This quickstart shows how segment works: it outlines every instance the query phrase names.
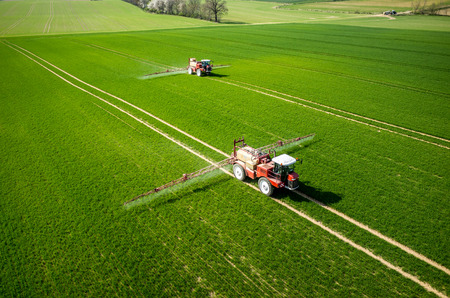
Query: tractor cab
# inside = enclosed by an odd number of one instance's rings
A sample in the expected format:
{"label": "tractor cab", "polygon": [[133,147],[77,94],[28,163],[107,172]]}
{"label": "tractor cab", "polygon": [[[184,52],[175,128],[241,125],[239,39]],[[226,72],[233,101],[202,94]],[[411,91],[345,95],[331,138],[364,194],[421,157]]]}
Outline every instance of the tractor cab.
{"label": "tractor cab", "polygon": [[209,67],[212,61],[210,60],[203,59],[205,60],[201,60],[202,66],[204,68],[206,68],[208,65]]}
{"label": "tractor cab", "polygon": [[273,158],[272,160],[274,163],[274,167],[273,172],[276,173],[280,174],[284,176],[290,173],[294,172],[295,168],[296,159],[286,154],[281,155]]}
{"label": "tractor cab", "polygon": [[280,180],[286,183],[285,187],[292,190],[298,188],[298,179],[299,175],[295,171],[295,167],[296,159],[286,154],[284,154],[275,157],[271,160],[274,164],[273,173],[280,175]]}

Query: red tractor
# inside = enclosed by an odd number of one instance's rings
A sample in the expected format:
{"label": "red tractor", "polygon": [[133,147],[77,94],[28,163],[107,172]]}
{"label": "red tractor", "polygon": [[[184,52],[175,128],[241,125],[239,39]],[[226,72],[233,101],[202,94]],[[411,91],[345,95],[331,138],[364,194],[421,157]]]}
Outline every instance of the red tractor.
{"label": "red tractor", "polygon": [[197,62],[196,58],[190,58],[189,61],[188,72],[190,75],[194,73],[195,73],[200,77],[204,72],[206,75],[210,75],[212,70],[212,61],[210,60],[205,59]]}
{"label": "red tractor", "polygon": [[[293,190],[299,187],[298,180],[299,176],[295,171],[294,166],[297,160],[289,155],[283,154],[270,159],[270,149],[268,153],[248,146],[245,143],[243,138],[234,141],[234,149],[231,158],[231,162],[233,165],[233,172],[235,177],[239,180],[243,181],[247,176],[253,179],[259,178],[258,185],[262,193],[268,196],[272,194],[274,188],[286,188],[290,190]],[[236,152],[236,144],[241,143],[242,144]]]}
{"label": "red tractor", "polygon": [[[234,148],[231,157],[215,163],[213,162],[208,166],[189,174],[184,174],[179,178],[135,197],[124,203],[125,205],[134,201],[142,197],[156,193],[173,186],[187,181],[231,164],[233,165],[233,172],[236,178],[242,181],[247,176],[253,179],[259,178],[258,184],[261,192],[268,196],[272,194],[274,188],[285,188],[292,190],[298,188],[299,184],[298,179],[299,175],[294,170],[294,164],[298,160],[286,154],[276,156],[275,148],[281,148],[285,146],[294,146],[313,138],[315,134],[282,141],[267,145],[257,149],[252,148],[245,144],[244,139],[234,140]],[[237,144],[242,143],[236,152]],[[270,153],[274,153],[274,157],[270,158]]]}

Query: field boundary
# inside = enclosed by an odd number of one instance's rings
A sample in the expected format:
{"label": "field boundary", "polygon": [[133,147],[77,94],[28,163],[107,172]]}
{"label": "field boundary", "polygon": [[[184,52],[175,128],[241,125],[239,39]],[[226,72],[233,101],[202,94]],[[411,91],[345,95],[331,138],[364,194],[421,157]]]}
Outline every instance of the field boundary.
{"label": "field boundary", "polygon": [[[403,276],[411,280],[421,286],[428,291],[433,293],[440,297],[446,297],[446,295],[433,288],[430,284],[421,281],[415,276],[404,271],[400,268],[383,259],[383,258],[374,254],[367,249],[359,245],[337,232],[331,229],[314,219],[284,202],[271,198],[272,200],[294,212],[300,216],[314,224],[355,248],[363,252],[367,255],[380,262],[389,268],[394,270]],[[96,98],[122,112],[173,142],[211,164],[215,163],[206,157],[190,148],[182,142],[175,139],[166,133],[160,130],[119,107],[79,86],[58,74],[18,49],[19,48],[31,54],[59,70],[62,71],[62,70],[34,54],[12,43],[3,41],[2,43],[21,54],[72,86]],[[90,87],[100,91],[114,98],[120,99],[123,102],[127,102],[126,101],[104,91],[83,81],[64,71],[64,73]],[[246,182],[245,184],[259,191],[257,187]],[[380,238],[394,245],[397,244],[389,242],[390,238],[386,237],[387,238]],[[224,172],[231,176],[234,176],[232,174],[224,169],[220,169]],[[207,144],[209,148],[214,148],[214,147],[200,140],[196,139],[201,142]],[[129,103],[128,104],[139,110],[141,109]],[[365,225],[361,224],[361,228],[365,229]],[[160,121],[164,121],[168,125],[173,126],[161,119]],[[183,131],[177,128],[178,131],[183,132]],[[221,152],[218,148],[216,152]],[[433,266],[435,265],[428,263]]]}
{"label": "field boundary", "polygon": [[[350,121],[361,124],[391,133],[429,144],[443,148],[448,150],[450,147],[409,135],[379,126],[338,114],[315,107],[304,104],[275,95],[262,91],[223,80],[211,78],[210,79],[224,84],[228,84],[237,87],[251,91],[281,100],[308,108],[324,113],[337,117]],[[322,104],[311,102],[309,103],[315,104],[320,106]],[[448,139],[443,139],[445,142],[450,142]],[[324,106],[330,109],[335,109],[335,108]],[[364,117],[356,114],[353,115],[360,117]],[[374,118],[372,121],[378,122]],[[270,91],[274,92],[280,93],[276,91]],[[263,89],[263,87],[257,87]],[[289,96],[288,94],[284,96]],[[419,131],[415,133],[420,133]],[[439,138],[438,136],[434,138]],[[402,129],[409,130],[404,128]]]}

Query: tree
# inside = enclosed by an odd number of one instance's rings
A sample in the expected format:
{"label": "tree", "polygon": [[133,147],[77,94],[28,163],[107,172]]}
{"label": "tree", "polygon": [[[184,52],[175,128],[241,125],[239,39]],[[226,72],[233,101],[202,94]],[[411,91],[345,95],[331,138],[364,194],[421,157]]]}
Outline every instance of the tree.
{"label": "tree", "polygon": [[138,0],[136,5],[143,9],[148,6],[149,0]]}
{"label": "tree", "polygon": [[226,1],[224,0],[205,0],[205,7],[206,11],[215,16],[214,17],[215,22],[219,21],[222,15],[226,14],[228,12],[228,8],[226,6]]}
{"label": "tree", "polygon": [[165,9],[165,2],[162,0],[156,0],[154,6],[155,4],[155,9],[160,13],[164,13]]}
{"label": "tree", "polygon": [[419,14],[417,13],[423,14],[425,9],[426,3],[428,1],[424,0],[412,0],[411,4],[412,8],[412,12],[415,14]]}
{"label": "tree", "polygon": [[186,4],[187,16],[190,17],[196,18],[200,16],[201,5],[200,0],[188,0],[188,2]]}
{"label": "tree", "polygon": [[165,11],[166,13],[171,15],[175,14],[175,12],[174,10],[177,4],[175,1],[176,0],[165,0]]}

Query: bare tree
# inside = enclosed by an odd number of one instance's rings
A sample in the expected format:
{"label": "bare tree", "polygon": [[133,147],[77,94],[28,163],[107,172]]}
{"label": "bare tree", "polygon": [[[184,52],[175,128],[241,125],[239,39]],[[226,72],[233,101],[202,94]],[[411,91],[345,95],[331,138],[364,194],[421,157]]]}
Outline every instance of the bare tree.
{"label": "bare tree", "polygon": [[424,14],[426,9],[427,0],[414,0],[411,2],[412,8],[412,12],[415,14]]}
{"label": "bare tree", "polygon": [[427,0],[412,0],[412,12],[415,14],[421,14],[438,15],[440,10],[441,8],[442,10],[443,4],[441,0],[440,3],[434,2],[427,6]]}
{"label": "bare tree", "polygon": [[[219,22],[221,17],[228,12],[225,0],[205,0],[204,4],[201,3],[202,0],[123,0],[129,2],[136,1],[135,5],[138,5],[147,11],[155,13],[185,16],[195,18],[205,19],[211,21]],[[412,0],[415,1],[427,1],[425,0]]]}
{"label": "bare tree", "polygon": [[205,9],[214,16],[214,21],[217,22],[220,20],[221,16],[222,16],[228,12],[228,8],[226,6],[226,1],[224,0],[205,0]]}
{"label": "bare tree", "polygon": [[437,3],[432,3],[428,6],[427,11],[430,15],[437,15],[440,8],[439,7]]}

